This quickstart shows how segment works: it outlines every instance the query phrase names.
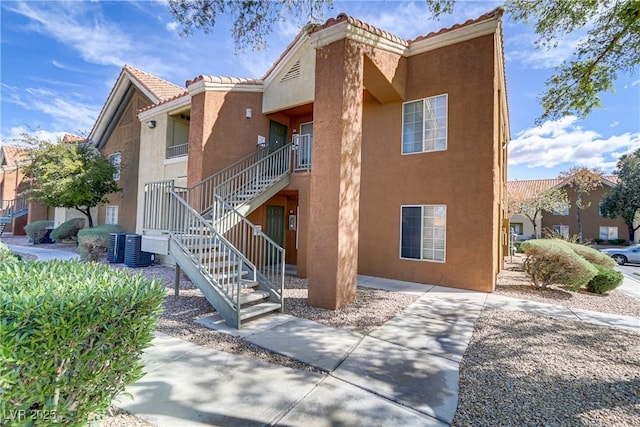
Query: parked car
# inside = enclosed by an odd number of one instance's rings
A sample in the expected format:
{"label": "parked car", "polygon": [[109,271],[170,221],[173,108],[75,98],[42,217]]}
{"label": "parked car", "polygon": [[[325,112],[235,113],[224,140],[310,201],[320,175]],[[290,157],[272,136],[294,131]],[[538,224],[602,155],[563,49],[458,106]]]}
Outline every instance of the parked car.
{"label": "parked car", "polygon": [[601,249],[600,251],[612,257],[616,261],[618,265],[623,265],[628,262],[635,263],[640,263],[640,244],[635,245],[624,248],[615,248]]}

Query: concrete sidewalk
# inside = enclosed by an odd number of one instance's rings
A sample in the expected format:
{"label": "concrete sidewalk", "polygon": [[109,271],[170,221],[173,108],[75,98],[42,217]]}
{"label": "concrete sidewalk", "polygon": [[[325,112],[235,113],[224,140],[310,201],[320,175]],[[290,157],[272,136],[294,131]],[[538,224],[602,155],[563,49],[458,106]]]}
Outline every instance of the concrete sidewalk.
{"label": "concrete sidewalk", "polygon": [[50,249],[39,246],[41,245],[35,246],[36,245],[31,246],[9,245],[8,246],[13,252],[22,253],[33,255],[37,257],[39,261],[45,261],[54,259],[61,260],[72,260],[79,259],[79,255],[71,252],[55,249]]}
{"label": "concrete sidewalk", "polygon": [[459,363],[472,336],[476,320],[484,307],[523,311],[640,331],[640,319],[581,310],[490,294],[360,276],[358,285],[420,295],[419,299],[398,315],[366,336],[287,315],[272,315],[247,323],[241,331],[230,329],[216,316],[199,321],[210,327],[233,335],[272,351],[289,356],[320,369],[322,373],[303,371],[274,365],[201,347],[160,334],[144,357],[149,374],[128,388],[136,400],[122,398],[118,406],[159,426],[223,425],[352,426],[388,425],[443,426],[451,424],[457,408]]}

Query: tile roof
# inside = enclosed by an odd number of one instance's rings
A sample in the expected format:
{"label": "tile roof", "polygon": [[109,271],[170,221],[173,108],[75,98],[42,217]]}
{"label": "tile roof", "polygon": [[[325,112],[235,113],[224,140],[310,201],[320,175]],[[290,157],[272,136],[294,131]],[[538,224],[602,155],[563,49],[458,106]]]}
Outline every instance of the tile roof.
{"label": "tile roof", "polygon": [[[565,180],[560,178],[555,178],[551,179],[527,180],[507,181],[507,190],[509,195],[513,197],[514,196],[522,197],[526,199],[531,199],[537,197],[545,191],[550,189],[550,188],[562,186]],[[602,177],[604,183],[613,186],[617,184],[618,180],[617,176],[610,175]]]}
{"label": "tile roof", "polygon": [[71,144],[83,142],[87,139],[83,137],[76,135],[65,133],[61,140],[62,143],[67,143]]}
{"label": "tile roof", "polygon": [[184,88],[143,71],[129,65],[125,65],[122,70],[127,73],[157,98],[156,102],[165,100],[179,96],[186,92]]}
{"label": "tile roof", "polygon": [[261,79],[244,78],[230,77],[226,77],[206,75],[200,75],[192,79],[187,81],[185,84],[187,87],[197,82],[202,81],[221,84],[233,84],[256,85],[260,85],[264,83]]}
{"label": "tile roof", "polygon": [[13,165],[17,162],[23,162],[29,160],[29,149],[25,147],[14,146],[6,145],[2,145],[0,148],[2,150],[4,159],[4,163],[8,165]]}

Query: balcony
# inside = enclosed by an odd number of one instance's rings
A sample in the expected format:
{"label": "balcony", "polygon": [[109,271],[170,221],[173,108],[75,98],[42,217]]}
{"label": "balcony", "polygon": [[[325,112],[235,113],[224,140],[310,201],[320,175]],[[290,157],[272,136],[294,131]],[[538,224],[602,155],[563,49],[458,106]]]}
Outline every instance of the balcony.
{"label": "balcony", "polygon": [[292,143],[293,172],[307,172],[311,170],[312,142],[312,135],[308,134],[303,134],[301,135],[294,135]]}
{"label": "balcony", "polygon": [[167,148],[166,155],[166,159],[171,159],[179,157],[187,156],[188,154],[188,143],[184,143],[182,144],[175,145],[168,147]]}

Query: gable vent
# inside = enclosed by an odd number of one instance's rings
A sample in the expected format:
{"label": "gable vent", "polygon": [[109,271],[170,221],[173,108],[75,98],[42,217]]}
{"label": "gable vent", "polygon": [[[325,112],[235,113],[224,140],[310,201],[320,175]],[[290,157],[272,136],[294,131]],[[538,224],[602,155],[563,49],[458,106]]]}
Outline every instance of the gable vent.
{"label": "gable vent", "polygon": [[299,60],[294,63],[294,64],[289,70],[282,78],[280,81],[282,83],[296,78],[299,77],[300,73],[300,60]]}

